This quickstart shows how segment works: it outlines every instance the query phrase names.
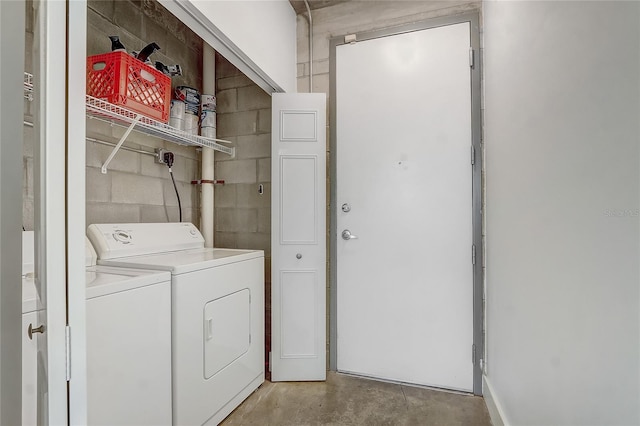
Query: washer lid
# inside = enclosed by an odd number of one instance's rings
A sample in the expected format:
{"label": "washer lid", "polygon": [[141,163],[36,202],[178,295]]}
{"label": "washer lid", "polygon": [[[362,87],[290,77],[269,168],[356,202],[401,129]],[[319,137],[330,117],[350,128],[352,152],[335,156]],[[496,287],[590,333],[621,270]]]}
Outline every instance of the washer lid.
{"label": "washer lid", "polygon": [[247,250],[212,248],[204,248],[159,254],[142,256],[135,256],[115,259],[99,260],[98,264],[103,265],[132,268],[140,268],[156,270],[171,271],[174,275],[206,269],[256,258],[264,257],[264,252],[261,250]]}
{"label": "washer lid", "polygon": [[22,314],[32,312],[38,310],[37,301],[37,295],[34,282],[33,276],[31,274],[22,278]]}
{"label": "washer lid", "polygon": [[[86,268],[86,300],[106,295],[134,289],[164,282],[170,282],[171,278],[171,273],[164,271],[138,270],[123,268],[100,266],[94,266]],[[33,275],[29,274],[28,276],[22,279],[22,314],[36,311],[42,309],[38,304],[37,294],[34,282]]]}
{"label": "washer lid", "polygon": [[24,276],[34,271],[34,231],[22,231],[22,275]]}
{"label": "washer lid", "polygon": [[86,296],[87,300],[97,297],[147,286],[170,281],[171,275],[167,272],[160,272],[145,270],[138,270],[101,266],[94,266],[86,268]]}

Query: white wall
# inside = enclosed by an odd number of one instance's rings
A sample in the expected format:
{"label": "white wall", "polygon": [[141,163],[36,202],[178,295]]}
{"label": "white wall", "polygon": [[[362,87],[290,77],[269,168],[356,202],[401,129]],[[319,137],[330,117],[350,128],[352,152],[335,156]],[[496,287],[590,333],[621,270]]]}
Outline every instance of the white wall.
{"label": "white wall", "polygon": [[639,234],[640,46],[640,2],[531,2],[488,2],[484,5],[486,201],[487,341],[487,377],[506,424],[534,425],[640,424]]}
{"label": "white wall", "polygon": [[[175,0],[160,0],[161,3],[228,60],[265,90],[269,92],[275,90],[295,93],[296,83],[296,15],[288,0],[260,0],[256,1],[238,0],[193,0],[182,2]],[[247,65],[247,59],[258,67],[253,69],[251,64]]]}
{"label": "white wall", "polygon": [[0,2],[0,94],[0,180],[0,372],[0,425],[20,424],[21,412],[21,343],[22,339],[21,320],[21,277],[21,206],[22,140],[20,119],[22,115],[23,89],[24,38],[25,6],[23,2]]}

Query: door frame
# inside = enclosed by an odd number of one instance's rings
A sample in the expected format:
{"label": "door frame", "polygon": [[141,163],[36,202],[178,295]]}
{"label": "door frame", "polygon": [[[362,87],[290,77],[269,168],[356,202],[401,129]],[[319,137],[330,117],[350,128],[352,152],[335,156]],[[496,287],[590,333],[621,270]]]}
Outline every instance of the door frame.
{"label": "door frame", "polygon": [[483,272],[484,256],[482,228],[482,209],[483,201],[482,186],[483,152],[482,148],[481,85],[480,23],[479,12],[474,12],[457,15],[430,19],[425,21],[377,30],[334,37],[330,41],[330,164],[330,235],[329,239],[330,249],[329,267],[330,271],[329,330],[329,344],[330,370],[337,371],[337,227],[337,180],[336,87],[336,47],[346,44],[345,37],[354,35],[357,42],[462,23],[470,23],[470,45],[473,57],[473,67],[470,67],[471,77],[471,129],[472,139],[470,149],[470,165],[473,160],[472,181],[472,236],[474,249],[470,255],[471,259],[475,250],[475,260],[473,267],[473,351],[470,355],[474,363],[473,372],[473,394],[482,396],[482,367],[484,355],[484,276]]}
{"label": "door frame", "polygon": [[86,114],[85,98],[86,92],[86,64],[87,0],[75,0],[67,2],[67,58],[66,165],[66,218],[67,282],[67,322],[70,337],[69,352],[71,367],[68,383],[68,420],[70,425],[87,425],[87,396],[86,305],[86,267],[85,263],[86,247],[86,143],[76,143],[86,138],[86,120],[82,119]]}
{"label": "door frame", "polygon": [[[38,322],[46,326],[44,333],[38,336],[38,364],[37,389],[38,421],[48,425],[69,424],[68,408],[67,333],[67,301],[66,200],[67,91],[67,62],[59,58],[67,55],[67,11],[68,1],[50,2],[41,0],[36,2],[33,52],[34,58],[34,128],[35,132],[34,153],[34,269],[38,299]],[[46,388],[40,389],[41,382],[40,373],[46,371]]]}

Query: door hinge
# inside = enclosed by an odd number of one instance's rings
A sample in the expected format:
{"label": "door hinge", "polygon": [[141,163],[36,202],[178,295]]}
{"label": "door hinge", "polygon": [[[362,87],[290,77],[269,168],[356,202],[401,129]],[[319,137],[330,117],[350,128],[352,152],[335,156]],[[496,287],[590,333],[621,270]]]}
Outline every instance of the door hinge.
{"label": "door hinge", "polygon": [[472,344],[472,364],[475,365],[476,363],[476,345],[474,344]]}
{"label": "door hinge", "polygon": [[472,245],[472,264],[475,265],[476,263],[476,249],[475,245]]}
{"label": "door hinge", "polygon": [[475,148],[472,144],[471,147],[471,165],[475,165]]}
{"label": "door hinge", "polygon": [[469,50],[469,66],[472,68],[474,68],[474,49],[470,47]]}
{"label": "door hinge", "polygon": [[[487,373],[487,364],[485,356],[487,355],[485,351],[484,353],[483,351],[482,358],[480,358],[480,366],[482,373],[486,375]],[[482,335],[483,348],[486,348],[486,332],[483,328]]]}
{"label": "door hinge", "polygon": [[268,371],[271,372],[272,370],[272,352],[270,351],[268,355]]}
{"label": "door hinge", "polygon": [[355,44],[357,40],[356,34],[349,34],[351,35],[346,35],[344,38],[344,43],[347,44]]}
{"label": "door hinge", "polygon": [[71,377],[70,344],[70,326],[66,324],[65,331],[65,353],[66,351],[65,357],[66,381],[70,381]]}

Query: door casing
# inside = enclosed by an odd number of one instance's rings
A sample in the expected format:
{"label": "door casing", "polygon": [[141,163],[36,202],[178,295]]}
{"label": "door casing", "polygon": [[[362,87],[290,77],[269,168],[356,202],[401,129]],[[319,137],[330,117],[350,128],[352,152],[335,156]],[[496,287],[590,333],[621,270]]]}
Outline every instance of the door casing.
{"label": "door casing", "polygon": [[34,245],[35,249],[34,268],[36,287],[38,294],[38,325],[45,325],[45,332],[38,335],[38,364],[37,369],[38,422],[47,425],[67,424],[69,420],[68,409],[67,350],[67,302],[66,275],[67,269],[66,236],[66,197],[67,89],[66,80],[67,62],[60,57],[66,58],[67,48],[67,2],[36,1],[34,12],[34,116],[35,141],[34,146]]}
{"label": "door casing", "polygon": [[[357,42],[467,22],[470,23],[471,37],[470,44],[471,50],[470,55],[473,65],[470,69],[471,75],[471,132],[472,136],[470,158],[473,162],[472,179],[472,232],[475,251],[475,261],[473,265],[473,336],[474,354],[469,354],[474,357],[473,380],[473,394],[482,396],[482,367],[484,355],[484,316],[483,301],[484,287],[483,264],[484,253],[482,241],[482,207],[483,203],[482,184],[482,166],[481,87],[480,22],[478,12],[431,19],[425,21],[373,31],[369,31],[355,34]],[[337,209],[337,160],[336,156],[337,146],[336,124],[337,119],[336,102],[336,47],[345,44],[345,35],[330,39],[330,153],[330,227],[330,308],[329,335],[330,339],[329,366],[334,372],[337,368],[337,285]]]}

